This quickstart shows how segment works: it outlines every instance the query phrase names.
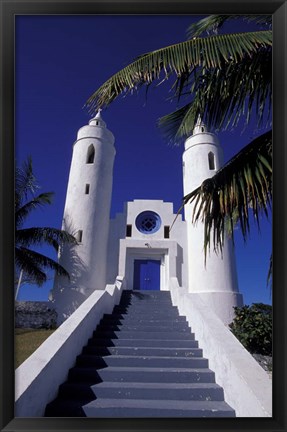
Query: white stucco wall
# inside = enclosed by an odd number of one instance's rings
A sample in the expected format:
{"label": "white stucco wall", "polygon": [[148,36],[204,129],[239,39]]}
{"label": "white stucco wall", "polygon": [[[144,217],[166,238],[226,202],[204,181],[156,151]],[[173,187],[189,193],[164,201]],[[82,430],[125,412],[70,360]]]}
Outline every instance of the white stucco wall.
{"label": "white stucco wall", "polygon": [[[124,272],[126,279],[126,285],[127,289],[133,289],[133,271],[135,259],[155,259],[161,261],[161,284],[160,289],[164,290],[168,289],[168,280],[171,275],[177,276],[178,280],[183,284],[187,284],[186,265],[186,225],[180,214],[175,222],[176,215],[173,211],[173,204],[164,202],[160,200],[135,200],[125,204],[124,212],[116,216],[110,223],[109,252],[108,251],[109,263],[109,276],[108,280],[112,280],[114,276],[120,271]],[[146,234],[139,231],[136,226],[136,222],[137,216],[145,211],[152,211],[158,214],[161,219],[161,225],[158,231],[151,234]],[[164,238],[164,227],[171,227],[174,221],[174,225],[169,235],[169,238]],[[126,237],[126,226],[131,224],[131,237]]]}

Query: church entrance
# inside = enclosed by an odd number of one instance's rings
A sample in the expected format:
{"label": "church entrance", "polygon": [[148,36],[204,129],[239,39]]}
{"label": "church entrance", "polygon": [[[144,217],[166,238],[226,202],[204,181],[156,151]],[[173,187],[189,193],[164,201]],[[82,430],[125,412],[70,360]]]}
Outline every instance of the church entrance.
{"label": "church entrance", "polygon": [[134,259],[134,281],[133,288],[136,290],[160,290],[160,264],[161,264],[160,260],[144,259]]}

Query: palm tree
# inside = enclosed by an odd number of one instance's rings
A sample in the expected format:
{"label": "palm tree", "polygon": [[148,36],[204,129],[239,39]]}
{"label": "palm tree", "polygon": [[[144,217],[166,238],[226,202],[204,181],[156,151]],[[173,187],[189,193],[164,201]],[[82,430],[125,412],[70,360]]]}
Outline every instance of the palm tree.
{"label": "palm tree", "polygon": [[18,289],[24,274],[30,283],[34,283],[40,286],[47,280],[46,269],[55,270],[57,274],[69,277],[68,273],[62,266],[52,259],[30,248],[32,246],[37,246],[45,244],[52,246],[57,252],[60,245],[65,242],[76,243],[75,238],[66,232],[55,228],[45,227],[39,227],[23,228],[24,223],[32,211],[47,204],[51,204],[53,193],[49,192],[35,195],[35,193],[38,188],[33,171],[31,157],[20,167],[16,168],[15,185],[15,256],[16,272],[19,274]]}
{"label": "palm tree", "polygon": [[[143,55],[108,79],[89,99],[86,104],[91,114],[101,107],[106,107],[121,94],[133,93],[142,86],[149,86],[155,81],[163,82],[175,75],[175,80],[172,84],[173,98],[186,103],[175,111],[159,119],[159,124],[162,128],[168,140],[178,144],[191,133],[200,115],[207,127],[219,130],[237,127],[240,120],[248,124],[252,116],[256,115],[258,127],[271,126],[272,44],[271,16],[243,16],[211,15],[188,28],[188,40],[183,42],[153,51]],[[248,233],[251,213],[259,226],[259,213],[268,214],[272,193],[272,132],[267,131],[247,145],[212,178],[207,180],[197,189],[184,197],[183,205],[190,201],[195,201],[193,220],[203,219],[205,226],[205,254],[212,241],[216,251],[222,248],[227,224],[232,237],[235,224],[238,220],[245,240]],[[219,34],[218,30],[227,20],[240,18],[260,26],[258,30],[241,33]],[[201,36],[206,31],[208,36]]]}

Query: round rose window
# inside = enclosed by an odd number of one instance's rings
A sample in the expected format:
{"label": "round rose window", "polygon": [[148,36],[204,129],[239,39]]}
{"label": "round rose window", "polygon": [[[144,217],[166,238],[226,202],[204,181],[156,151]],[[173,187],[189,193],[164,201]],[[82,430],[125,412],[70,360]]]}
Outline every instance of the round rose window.
{"label": "round rose window", "polygon": [[156,213],[152,211],[146,211],[139,214],[136,219],[136,226],[138,230],[142,233],[146,234],[150,234],[154,233],[158,231],[161,225],[161,220],[160,216]]}

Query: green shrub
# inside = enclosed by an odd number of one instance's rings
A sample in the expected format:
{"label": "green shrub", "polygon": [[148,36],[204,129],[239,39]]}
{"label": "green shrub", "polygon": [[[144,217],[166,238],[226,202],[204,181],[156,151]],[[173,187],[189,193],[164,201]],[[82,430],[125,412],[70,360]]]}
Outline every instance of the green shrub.
{"label": "green shrub", "polygon": [[272,355],[272,306],[260,303],[255,303],[250,306],[235,307],[235,317],[233,321],[229,326],[232,332],[247,350],[252,354]]}

